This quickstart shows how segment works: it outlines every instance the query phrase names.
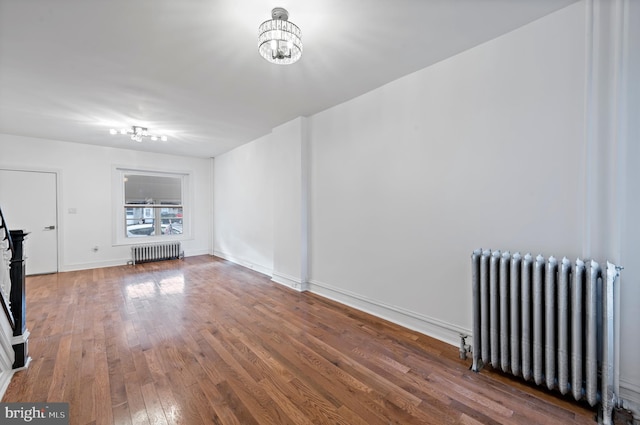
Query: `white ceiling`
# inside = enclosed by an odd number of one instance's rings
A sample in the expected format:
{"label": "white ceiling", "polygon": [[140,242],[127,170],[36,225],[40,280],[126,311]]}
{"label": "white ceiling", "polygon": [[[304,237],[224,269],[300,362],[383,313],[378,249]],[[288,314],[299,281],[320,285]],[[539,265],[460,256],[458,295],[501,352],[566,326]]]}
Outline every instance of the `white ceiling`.
{"label": "white ceiling", "polygon": [[[561,8],[576,0],[247,0],[0,0],[0,133],[200,157],[212,157],[271,132],[272,128],[300,116],[309,116],[496,37]],[[289,66],[271,65],[257,53],[257,28],[277,5],[288,8],[290,19],[302,29],[304,51],[300,62]],[[134,142],[124,135],[110,136],[109,128],[129,127],[134,124],[149,127],[150,131],[169,135],[169,140]]]}

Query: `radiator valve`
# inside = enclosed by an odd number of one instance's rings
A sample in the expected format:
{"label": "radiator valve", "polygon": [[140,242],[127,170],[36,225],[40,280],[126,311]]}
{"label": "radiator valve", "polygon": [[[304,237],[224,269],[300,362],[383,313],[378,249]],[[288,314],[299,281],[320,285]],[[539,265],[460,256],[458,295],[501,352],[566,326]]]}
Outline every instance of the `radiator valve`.
{"label": "radiator valve", "polygon": [[465,360],[467,359],[467,353],[471,352],[471,347],[467,344],[466,343],[466,339],[469,335],[461,334],[460,335],[460,344],[459,351],[460,359]]}

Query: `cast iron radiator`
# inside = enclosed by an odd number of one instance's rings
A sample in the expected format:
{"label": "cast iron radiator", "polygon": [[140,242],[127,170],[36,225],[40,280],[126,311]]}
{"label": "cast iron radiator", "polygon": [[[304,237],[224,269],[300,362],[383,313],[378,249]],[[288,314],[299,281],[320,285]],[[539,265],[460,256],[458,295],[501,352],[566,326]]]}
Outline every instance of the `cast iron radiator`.
{"label": "cast iron radiator", "polygon": [[181,245],[179,241],[169,242],[151,244],[137,245],[131,247],[132,261],[130,262],[134,265],[137,263],[181,258],[183,255],[181,252]]}
{"label": "cast iron radiator", "polygon": [[594,261],[583,261],[579,259],[573,263],[564,257],[560,262],[553,256],[546,259],[539,255],[535,259],[529,254],[522,256],[518,253],[484,250],[475,250],[472,255],[473,329],[473,370],[478,372],[484,364],[559,392],[564,395],[569,394],[576,400],[586,400],[592,407],[599,403],[602,413],[602,423],[610,424],[615,397],[613,388],[614,332],[613,292],[620,268],[608,262],[605,271]]}

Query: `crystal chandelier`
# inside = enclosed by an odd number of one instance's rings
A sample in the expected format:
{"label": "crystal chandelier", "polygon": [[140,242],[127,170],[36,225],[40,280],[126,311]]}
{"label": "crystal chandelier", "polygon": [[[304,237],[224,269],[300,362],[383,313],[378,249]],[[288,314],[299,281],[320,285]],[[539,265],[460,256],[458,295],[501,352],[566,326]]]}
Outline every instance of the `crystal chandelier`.
{"label": "crystal chandelier", "polygon": [[262,57],[268,61],[277,64],[293,64],[301,57],[303,49],[301,38],[301,31],[296,25],[288,21],[288,12],[283,8],[277,7],[272,10],[272,19],[264,22],[259,26],[259,51]]}
{"label": "crystal chandelier", "polygon": [[119,129],[121,130],[111,129],[109,130],[110,134],[114,135],[119,134],[125,135],[129,133],[131,140],[138,142],[142,142],[144,137],[148,137],[154,141],[159,140],[164,141],[168,140],[167,136],[163,135],[159,135],[151,134],[146,127],[136,126],[132,126],[131,129]]}

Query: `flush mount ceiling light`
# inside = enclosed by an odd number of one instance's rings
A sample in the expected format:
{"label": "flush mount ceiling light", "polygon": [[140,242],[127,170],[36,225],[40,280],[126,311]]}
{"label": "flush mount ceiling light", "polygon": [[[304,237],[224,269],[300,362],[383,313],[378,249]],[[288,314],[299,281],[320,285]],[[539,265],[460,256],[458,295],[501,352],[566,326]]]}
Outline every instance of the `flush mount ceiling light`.
{"label": "flush mount ceiling light", "polygon": [[149,132],[147,128],[139,126],[132,126],[131,129],[119,129],[121,130],[111,129],[109,130],[110,134],[114,135],[119,134],[125,135],[129,133],[131,140],[138,142],[142,142],[144,137],[148,137],[154,141],[158,140],[166,141],[168,140],[167,136],[163,135],[156,135]]}
{"label": "flush mount ceiling light", "polygon": [[272,19],[264,22],[259,26],[259,52],[263,58],[272,63],[279,64],[294,64],[301,56],[303,48],[300,29],[294,24],[288,21],[288,12],[283,8],[277,7],[272,10]]}

